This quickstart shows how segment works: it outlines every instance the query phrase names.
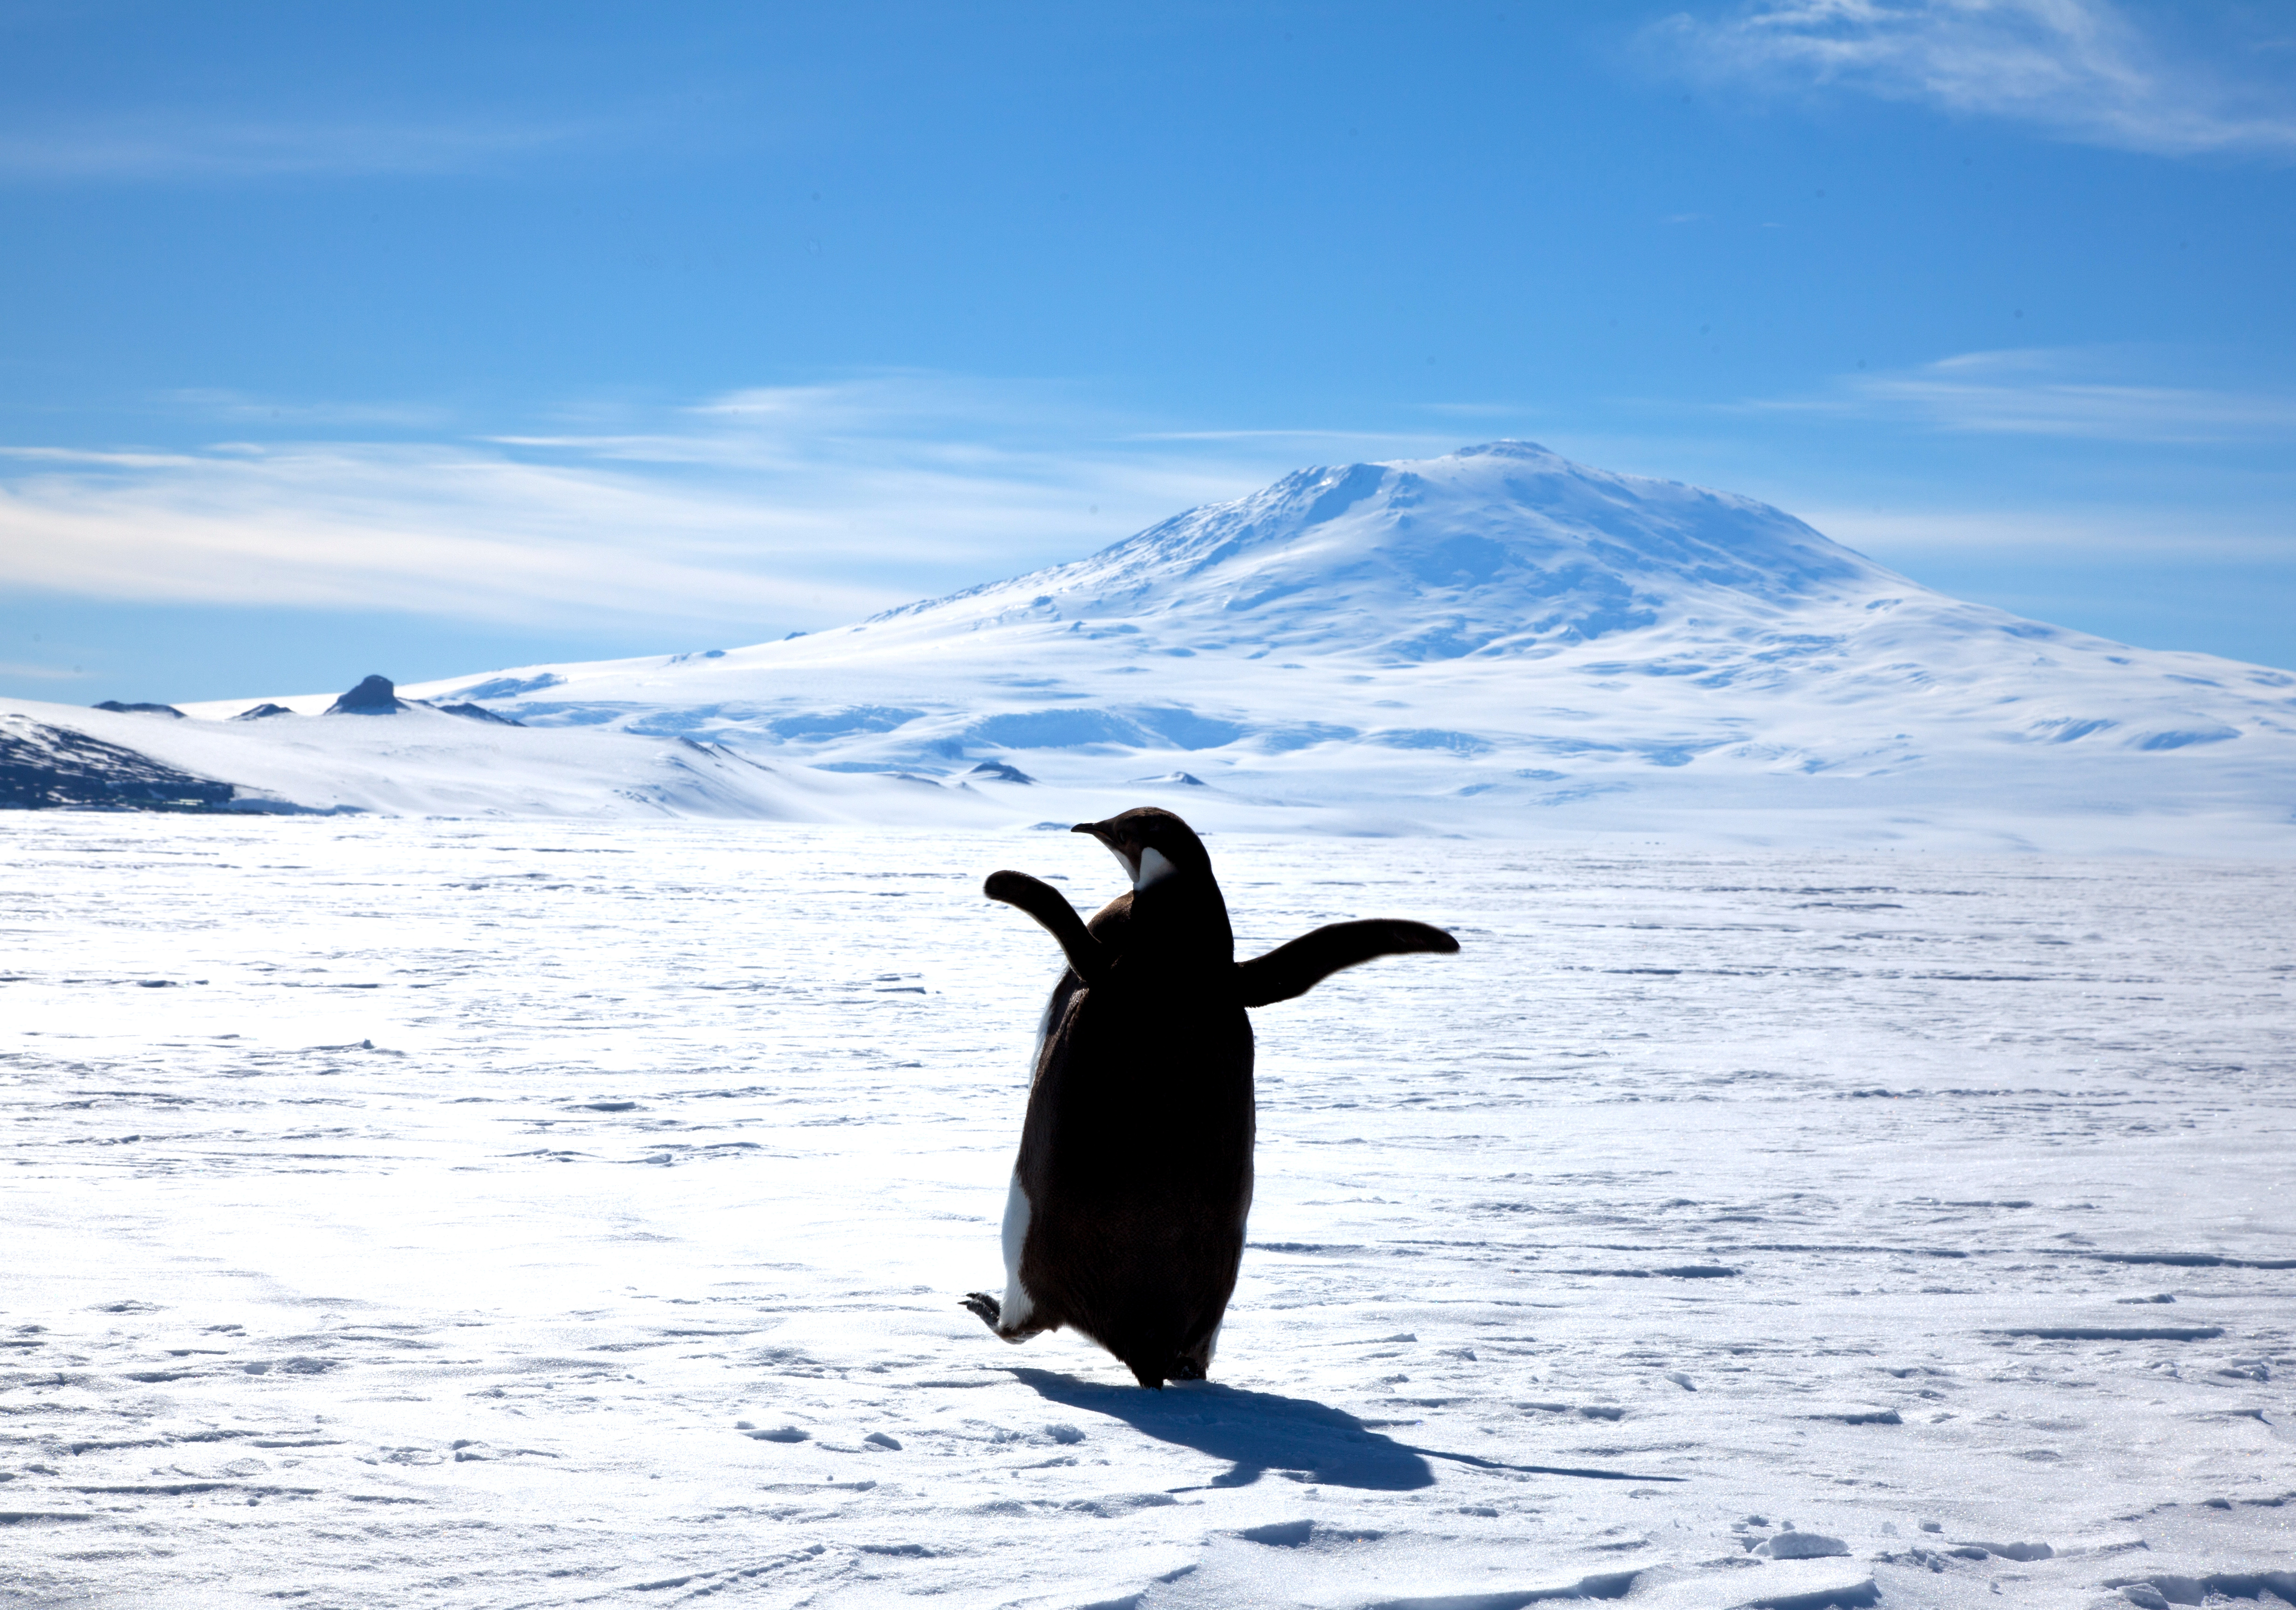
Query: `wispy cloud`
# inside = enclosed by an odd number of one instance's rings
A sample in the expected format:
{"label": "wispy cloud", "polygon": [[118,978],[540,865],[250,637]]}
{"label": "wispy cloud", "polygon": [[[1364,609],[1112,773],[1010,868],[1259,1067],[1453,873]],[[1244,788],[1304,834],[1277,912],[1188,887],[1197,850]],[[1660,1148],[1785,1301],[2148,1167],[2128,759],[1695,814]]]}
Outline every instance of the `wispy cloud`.
{"label": "wispy cloud", "polygon": [[407,612],[528,625],[609,621],[742,631],[816,626],[1084,554],[1190,505],[1247,491],[1307,457],[1291,432],[1265,440],[1141,432],[1137,421],[1103,417],[1059,387],[893,374],[826,385],[754,389],[648,415],[600,409],[530,434],[432,442],[226,443],[182,453],[0,446],[0,583],[97,597]]}
{"label": "wispy cloud", "polygon": [[2119,377],[2112,353],[2081,349],[2023,349],[1963,354],[1907,370],[1844,376],[1825,392],[1797,398],[1760,399],[1738,406],[1749,410],[1899,417],[1940,430],[2163,444],[2207,445],[2296,440],[2296,391],[2236,390],[2138,383]]}
{"label": "wispy cloud", "polygon": [[1686,73],[1778,87],[1835,86],[1891,99],[1924,103],[1953,112],[2023,120],[2079,142],[2169,155],[2218,152],[2296,154],[2296,100],[2286,85],[2236,77],[2222,64],[2185,58],[2107,0],[1757,0],[1725,19],[1702,19],[1683,13],[1655,26],[1646,37],[1668,52]]}
{"label": "wispy cloud", "polygon": [[227,179],[312,177],[410,176],[496,170],[536,154],[593,139],[603,132],[600,126],[565,122],[342,122],[238,120],[193,113],[147,114],[33,129],[0,129],[0,178],[44,181]]}
{"label": "wispy cloud", "polygon": [[1874,509],[1820,502],[1798,505],[1796,514],[1829,537],[1889,563],[1914,570],[1939,556],[2037,560],[2050,564],[2112,563],[2134,566],[2167,563],[2287,563],[2292,545],[2284,530],[2260,529],[2242,517],[2210,509],[2144,509],[2097,506]]}

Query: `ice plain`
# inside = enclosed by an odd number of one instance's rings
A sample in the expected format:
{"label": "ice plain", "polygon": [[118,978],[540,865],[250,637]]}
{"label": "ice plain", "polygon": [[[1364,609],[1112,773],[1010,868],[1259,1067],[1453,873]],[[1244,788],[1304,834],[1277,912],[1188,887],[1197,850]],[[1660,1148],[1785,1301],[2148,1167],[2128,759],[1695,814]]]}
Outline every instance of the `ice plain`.
{"label": "ice plain", "polygon": [[1218,834],[1210,842],[1247,954],[1326,920],[1405,915],[1454,928],[1461,955],[1384,961],[1259,1013],[1260,1181],[1242,1278],[1211,1384],[1144,1394],[1090,1344],[1064,1335],[1005,1348],[955,1304],[998,1273],[997,1225],[1053,947],[978,889],[1002,865],[1056,880],[1086,910],[1116,891],[1107,856],[1066,834],[773,824],[6,816],[5,1239],[0,1242],[0,1604],[182,1606],[1423,1606],[1497,1610],[1575,1594],[1644,1606],[2120,1604],[2296,1593],[2290,1179],[2296,870],[2285,863],[1644,848]]}

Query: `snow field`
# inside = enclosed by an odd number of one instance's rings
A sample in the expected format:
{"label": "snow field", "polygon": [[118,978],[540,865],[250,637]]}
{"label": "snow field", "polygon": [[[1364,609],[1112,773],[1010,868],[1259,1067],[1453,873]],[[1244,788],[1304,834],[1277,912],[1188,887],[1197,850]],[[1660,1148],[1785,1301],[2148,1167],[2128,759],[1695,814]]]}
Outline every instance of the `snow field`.
{"label": "snow field", "polygon": [[0,1604],[325,1605],[1431,1605],[1490,1610],[1570,1592],[1652,1606],[2141,1603],[2145,1592],[2296,1587],[2291,1446],[2292,869],[2284,865],[1860,854],[1596,853],[1512,844],[1212,837],[1245,955],[1328,920],[1409,916],[1455,929],[1459,957],[1390,958],[1258,1013],[1262,1131],[1250,1249],[1210,1385],[1144,1394],[1098,1349],[1065,1334],[1006,1348],[955,1304],[999,1277],[997,1228],[1054,946],[978,884],[1002,865],[1054,879],[1087,910],[1118,889],[1107,855],[1067,834],[732,825],[39,816],[6,818],[5,1238],[0,1256]]}

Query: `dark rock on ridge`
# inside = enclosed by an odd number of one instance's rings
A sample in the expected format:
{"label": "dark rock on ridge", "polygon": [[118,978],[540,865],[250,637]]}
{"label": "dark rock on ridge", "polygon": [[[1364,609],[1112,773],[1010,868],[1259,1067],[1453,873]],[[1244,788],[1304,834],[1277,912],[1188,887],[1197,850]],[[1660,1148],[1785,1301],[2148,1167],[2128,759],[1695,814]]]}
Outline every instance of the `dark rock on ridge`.
{"label": "dark rock on ridge", "polygon": [[161,714],[176,719],[185,719],[184,712],[170,705],[152,702],[123,702],[117,701],[106,701],[94,704],[93,708],[117,713],[141,713]]}
{"label": "dark rock on ridge", "polygon": [[408,707],[396,696],[394,683],[378,674],[369,676],[337,699],[325,713],[329,715],[342,714],[396,714]]}
{"label": "dark rock on ridge", "polygon": [[20,716],[0,715],[0,809],[91,808],[121,809],[204,809],[226,806],[234,797],[234,785],[184,773],[135,751]]}
{"label": "dark rock on ridge", "polygon": [[[324,714],[394,714],[419,707],[466,719],[521,727],[523,723],[471,702],[442,705],[418,699],[403,700],[397,695],[394,682],[380,674],[371,675],[338,698]],[[250,719],[275,714],[291,713],[283,707],[266,703],[245,711],[232,719]],[[544,678],[542,683],[554,682],[555,678]]]}
{"label": "dark rock on ridge", "polygon": [[1153,776],[1134,779],[1135,784],[1167,784],[1201,787],[1209,786],[1202,779],[1185,771],[1177,770]]}
{"label": "dark rock on ridge", "polygon": [[525,723],[498,713],[475,703],[463,702],[430,706],[444,713],[472,719],[522,727]]}
{"label": "dark rock on ridge", "polygon": [[266,702],[250,708],[230,718],[233,721],[246,721],[294,713],[286,706]]}
{"label": "dark rock on ridge", "polygon": [[1021,784],[1030,784],[1036,780],[1007,762],[984,760],[972,768],[967,775]]}

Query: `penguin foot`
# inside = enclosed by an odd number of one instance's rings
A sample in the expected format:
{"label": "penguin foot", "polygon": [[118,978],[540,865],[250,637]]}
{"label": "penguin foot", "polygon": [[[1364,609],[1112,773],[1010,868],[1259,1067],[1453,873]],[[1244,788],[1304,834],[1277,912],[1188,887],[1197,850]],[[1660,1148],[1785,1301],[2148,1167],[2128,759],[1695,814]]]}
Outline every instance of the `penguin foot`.
{"label": "penguin foot", "polygon": [[966,1294],[960,1304],[977,1316],[993,1331],[1002,1332],[1002,1309],[1000,1300],[987,1293],[974,1292]]}
{"label": "penguin foot", "polygon": [[1143,1388],[1160,1391],[1168,1382],[1198,1382],[1207,1378],[1201,1362],[1184,1357],[1177,1357],[1159,1367],[1147,1366],[1130,1359],[1123,1360]]}

